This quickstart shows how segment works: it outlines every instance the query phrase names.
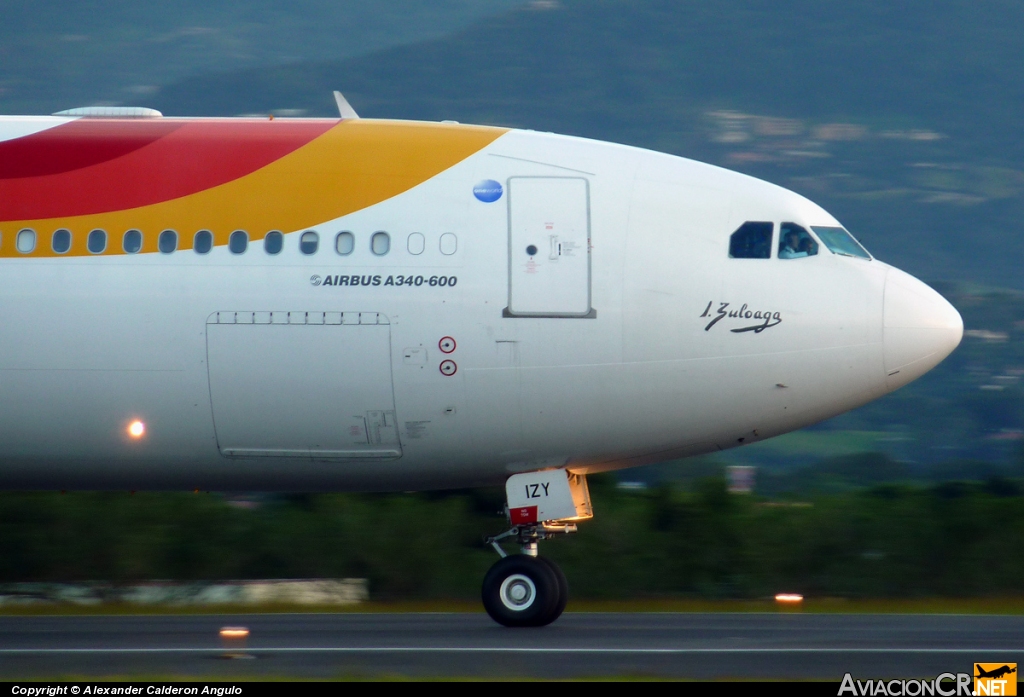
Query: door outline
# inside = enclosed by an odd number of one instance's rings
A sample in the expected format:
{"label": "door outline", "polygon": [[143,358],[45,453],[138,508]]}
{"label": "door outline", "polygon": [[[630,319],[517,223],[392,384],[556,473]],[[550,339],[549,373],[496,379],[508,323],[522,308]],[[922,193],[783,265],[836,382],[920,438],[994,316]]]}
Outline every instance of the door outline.
{"label": "door outline", "polygon": [[[403,451],[395,404],[390,322],[387,316],[378,312],[290,311],[218,311],[210,314],[206,321],[206,371],[215,441],[221,455],[227,459],[282,458],[337,462],[367,460],[391,460],[401,458]],[[386,425],[393,429],[393,443],[368,442],[365,446],[345,446],[340,449],[323,449],[308,447],[225,447],[222,432],[218,429],[217,406],[211,357],[209,328],[212,325],[274,326],[296,326],[319,327],[326,331],[353,331],[352,327],[387,327],[387,353],[385,362],[389,383],[386,392],[390,400],[388,404],[376,406],[390,406],[390,409],[371,409],[362,414],[364,430],[369,441],[374,427],[380,428],[381,423],[372,423],[373,419],[388,421],[388,414],[393,423]],[[349,330],[343,329],[348,324]]]}
{"label": "door outline", "polygon": [[[592,305],[593,300],[592,295],[591,212],[590,187],[589,179],[585,177],[557,177],[534,175],[511,176],[506,179],[507,201],[507,273],[508,303],[502,312],[502,318],[552,318],[575,319],[593,319],[598,315]],[[513,297],[512,281],[513,277],[513,251],[512,205],[513,192],[512,183],[514,179],[575,180],[584,182],[586,210],[586,246],[587,278],[587,312],[581,313],[553,312],[549,313],[531,312],[511,312]]]}

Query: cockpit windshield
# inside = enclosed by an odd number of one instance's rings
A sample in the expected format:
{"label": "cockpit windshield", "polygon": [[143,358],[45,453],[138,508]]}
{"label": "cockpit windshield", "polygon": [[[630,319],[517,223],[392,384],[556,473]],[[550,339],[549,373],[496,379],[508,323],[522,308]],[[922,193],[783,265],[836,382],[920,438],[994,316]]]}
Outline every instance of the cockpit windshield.
{"label": "cockpit windshield", "polygon": [[871,259],[870,255],[844,228],[840,227],[812,226],[811,228],[828,249],[837,254],[867,259]]}

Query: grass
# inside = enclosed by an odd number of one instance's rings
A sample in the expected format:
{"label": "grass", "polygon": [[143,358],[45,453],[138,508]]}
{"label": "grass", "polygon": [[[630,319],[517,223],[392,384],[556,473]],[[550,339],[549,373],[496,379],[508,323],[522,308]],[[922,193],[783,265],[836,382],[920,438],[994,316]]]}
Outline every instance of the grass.
{"label": "grass", "polygon": [[681,599],[609,601],[569,601],[567,612],[737,612],[833,613],[926,614],[990,614],[1011,615],[1024,614],[1024,597],[1009,598],[963,598],[859,599],[831,598],[809,599],[798,605],[781,605],[772,599],[726,600]]}
{"label": "grass", "polygon": [[735,460],[736,462],[750,460],[752,464],[758,464],[759,455],[768,455],[774,457],[799,457],[820,459],[877,450],[879,440],[886,438],[891,438],[894,434],[885,432],[848,430],[836,431],[816,431],[800,430],[748,445],[742,448],[719,454],[724,459]]}
{"label": "grass", "polygon": [[[798,606],[780,605],[772,599],[702,599],[664,598],[616,600],[570,600],[566,612],[593,612],[642,613],[666,612],[683,613],[747,613],[770,612],[801,613],[959,614],[984,614],[1013,615],[1024,614],[1024,597],[992,597],[988,598],[932,598],[862,599],[830,598],[808,599]],[[254,605],[237,604],[192,606],[180,605],[142,605],[120,604],[83,605],[44,603],[0,607],[0,616],[93,615],[182,615],[300,613],[484,613],[478,600],[448,599],[429,599],[385,602],[376,601],[343,606],[331,605],[268,604]]]}

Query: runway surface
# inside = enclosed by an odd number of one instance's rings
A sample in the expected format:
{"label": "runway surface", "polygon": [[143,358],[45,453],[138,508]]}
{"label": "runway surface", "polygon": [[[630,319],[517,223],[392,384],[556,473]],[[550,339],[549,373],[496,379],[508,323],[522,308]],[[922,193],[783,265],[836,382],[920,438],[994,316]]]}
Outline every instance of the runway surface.
{"label": "runway surface", "polygon": [[[802,678],[839,681],[846,671],[860,679],[933,677],[943,672],[971,672],[973,662],[1024,662],[1024,616],[960,615],[851,615],[780,613],[568,613],[552,626],[538,629],[508,629],[497,626],[483,614],[435,613],[379,614],[375,613],[233,615],[0,617],[0,679],[71,676],[254,677],[258,676],[321,678],[376,676],[554,678],[636,676],[712,679]],[[245,644],[225,644],[218,631],[225,626],[246,626],[251,632]]]}

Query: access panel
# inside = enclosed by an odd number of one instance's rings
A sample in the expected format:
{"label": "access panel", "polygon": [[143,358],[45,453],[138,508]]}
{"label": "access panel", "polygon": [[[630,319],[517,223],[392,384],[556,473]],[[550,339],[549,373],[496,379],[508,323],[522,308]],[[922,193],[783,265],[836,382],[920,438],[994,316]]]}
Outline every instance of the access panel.
{"label": "access panel", "polygon": [[565,177],[512,177],[508,181],[509,233],[509,303],[503,315],[513,317],[592,317],[596,314],[591,306],[591,277],[589,183],[585,178]]}
{"label": "access panel", "polygon": [[390,345],[390,328],[387,318],[375,312],[256,312],[216,312],[207,320],[207,340],[210,387],[217,443],[223,455],[237,457],[301,457],[317,459],[392,458],[401,456],[394,405]]}

